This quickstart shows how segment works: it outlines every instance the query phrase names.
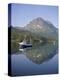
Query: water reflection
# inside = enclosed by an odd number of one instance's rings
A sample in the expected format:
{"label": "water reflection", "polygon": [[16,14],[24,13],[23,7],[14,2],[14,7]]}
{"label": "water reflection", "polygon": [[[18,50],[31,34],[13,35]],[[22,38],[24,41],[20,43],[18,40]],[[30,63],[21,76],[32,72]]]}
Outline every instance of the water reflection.
{"label": "water reflection", "polygon": [[[57,52],[57,42],[55,45],[52,43],[47,43],[43,45],[38,44],[40,45],[36,45],[30,48],[21,49],[20,51],[22,55],[23,53],[28,59],[34,63],[39,64],[43,63],[43,62],[47,61],[53,57]],[[19,52],[19,54],[20,54],[20,53]]]}
{"label": "water reflection", "polygon": [[34,47],[27,48],[20,50],[19,51],[19,47],[18,45],[16,50],[15,46],[11,47],[13,48],[12,51],[13,49],[13,53],[10,54],[12,54],[11,57],[9,53],[9,62],[10,60],[10,56],[11,58],[11,66],[12,76],[28,75],[30,75],[37,74],[35,75],[40,74],[53,74],[58,73],[58,57],[57,52],[58,54],[57,50],[58,46],[57,41],[54,45],[54,43],[44,43],[43,45],[41,44],[36,44],[32,46]]}

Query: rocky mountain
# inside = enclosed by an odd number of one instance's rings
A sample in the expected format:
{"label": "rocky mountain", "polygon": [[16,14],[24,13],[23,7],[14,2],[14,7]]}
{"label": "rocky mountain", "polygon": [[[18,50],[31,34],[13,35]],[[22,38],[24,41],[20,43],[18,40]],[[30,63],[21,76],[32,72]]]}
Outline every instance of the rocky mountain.
{"label": "rocky mountain", "polygon": [[44,37],[48,38],[52,38],[57,39],[58,35],[57,31],[58,33],[58,29],[55,27],[54,26],[51,22],[47,21],[46,21],[40,17],[39,17],[35,19],[34,19],[25,26],[25,29],[31,32]]}

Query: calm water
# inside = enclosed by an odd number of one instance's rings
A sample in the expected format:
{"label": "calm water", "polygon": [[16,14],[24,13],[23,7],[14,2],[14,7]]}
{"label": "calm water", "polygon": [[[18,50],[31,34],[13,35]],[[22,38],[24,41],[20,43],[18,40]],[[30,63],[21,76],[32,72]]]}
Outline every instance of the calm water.
{"label": "calm water", "polygon": [[48,44],[40,45],[40,44],[35,46],[31,48],[27,48],[22,51],[19,51],[11,55],[11,59],[12,63],[11,61],[12,76],[17,76],[26,75],[30,75],[35,74],[33,75],[38,74],[38,75],[41,74],[54,74],[58,73],[58,54],[57,50],[58,52],[57,48],[57,44],[53,44],[52,43]]}

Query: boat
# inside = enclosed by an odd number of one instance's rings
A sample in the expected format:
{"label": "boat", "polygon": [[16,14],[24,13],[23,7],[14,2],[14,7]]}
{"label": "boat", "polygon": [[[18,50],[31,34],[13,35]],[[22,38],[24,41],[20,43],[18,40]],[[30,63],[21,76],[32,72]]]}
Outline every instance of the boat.
{"label": "boat", "polygon": [[25,38],[23,41],[19,43],[21,49],[22,48],[32,47],[31,40],[31,38],[29,43],[28,44]]}
{"label": "boat", "polygon": [[19,43],[20,47],[23,48],[32,47],[32,44],[27,44],[27,43],[23,41],[24,42]]}

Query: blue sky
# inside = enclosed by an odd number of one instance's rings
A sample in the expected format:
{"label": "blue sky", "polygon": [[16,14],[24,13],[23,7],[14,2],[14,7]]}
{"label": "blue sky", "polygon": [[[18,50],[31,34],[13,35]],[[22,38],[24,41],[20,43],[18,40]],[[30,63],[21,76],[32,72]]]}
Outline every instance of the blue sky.
{"label": "blue sky", "polygon": [[52,6],[38,5],[37,6],[35,5],[20,4],[12,4],[11,13],[11,25],[14,26],[23,27],[27,24],[32,20],[35,18],[40,17],[41,17],[46,20],[50,21],[52,24],[58,28],[58,7],[56,6]]}

